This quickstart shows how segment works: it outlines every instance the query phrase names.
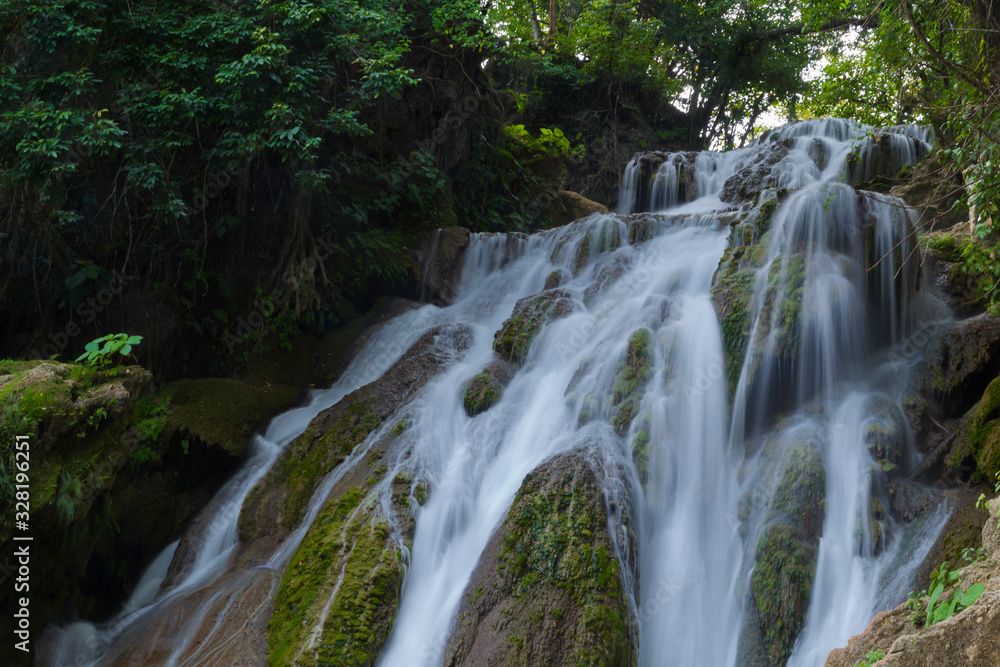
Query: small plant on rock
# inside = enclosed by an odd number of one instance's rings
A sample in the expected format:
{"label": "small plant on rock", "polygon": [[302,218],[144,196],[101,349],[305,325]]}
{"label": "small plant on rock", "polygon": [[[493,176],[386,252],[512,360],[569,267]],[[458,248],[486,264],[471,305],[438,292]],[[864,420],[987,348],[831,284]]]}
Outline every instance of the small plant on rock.
{"label": "small plant on rock", "polygon": [[93,340],[85,346],[85,352],[75,361],[83,361],[92,367],[103,368],[111,365],[115,351],[123,356],[130,356],[133,347],[142,341],[142,336],[133,336],[123,333],[118,334],[110,334]]}
{"label": "small plant on rock", "polygon": [[853,667],[870,667],[885,658],[885,653],[880,649],[875,649],[875,650],[868,652],[862,660],[855,663]]}
{"label": "small plant on rock", "polygon": [[[981,493],[976,503],[976,507],[988,513],[988,502],[985,493]],[[996,493],[1000,493],[1000,471],[995,473],[996,480],[994,491]],[[1000,528],[1000,511],[999,509],[997,514],[998,522],[998,528]]]}
{"label": "small plant on rock", "polygon": [[[917,623],[923,615],[924,627],[943,621],[968,607],[981,597],[985,589],[984,583],[976,583],[963,592],[959,585],[959,572],[947,570],[947,560],[937,570],[931,573],[931,585],[929,597],[926,590],[918,595],[911,591],[909,600],[905,603],[912,612],[910,620]],[[943,597],[950,589],[951,593],[950,599]]]}

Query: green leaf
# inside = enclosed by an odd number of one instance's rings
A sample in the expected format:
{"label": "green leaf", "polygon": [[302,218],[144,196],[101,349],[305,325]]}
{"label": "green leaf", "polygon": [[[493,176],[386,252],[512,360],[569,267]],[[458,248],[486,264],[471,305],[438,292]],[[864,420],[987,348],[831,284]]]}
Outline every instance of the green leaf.
{"label": "green leaf", "polygon": [[978,583],[969,587],[962,596],[962,603],[963,607],[968,607],[981,597],[985,590],[985,585],[982,583]]}

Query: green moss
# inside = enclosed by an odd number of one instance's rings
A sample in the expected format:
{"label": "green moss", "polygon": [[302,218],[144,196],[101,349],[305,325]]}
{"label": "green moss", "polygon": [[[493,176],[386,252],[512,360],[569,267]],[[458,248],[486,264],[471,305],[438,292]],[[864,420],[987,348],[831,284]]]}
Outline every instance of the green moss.
{"label": "green moss", "polygon": [[217,378],[182,380],[165,387],[166,394],[171,395],[174,406],[167,418],[167,424],[178,429],[182,434],[198,438],[210,446],[218,447],[234,456],[241,456],[251,436],[266,418],[292,406],[298,401],[300,389],[291,387],[278,387],[256,388],[236,380]]}
{"label": "green moss", "polygon": [[520,364],[525,361],[531,344],[540,331],[543,325],[554,319],[568,315],[573,309],[570,293],[566,290],[557,289],[543,292],[522,299],[517,302],[511,317],[504,322],[501,328],[495,335],[493,349],[505,360]]}
{"label": "green moss", "polygon": [[413,489],[413,494],[414,498],[420,506],[426,503],[428,496],[427,486],[423,483],[418,483]]}
{"label": "green moss", "polygon": [[619,435],[625,435],[640,406],[645,387],[652,375],[654,358],[650,342],[650,331],[644,328],[634,331],[630,336],[626,351],[617,368],[612,399],[612,425]]}
{"label": "green moss", "polygon": [[[532,605],[551,596],[551,591],[560,591],[579,612],[584,624],[584,634],[570,637],[572,660],[581,665],[626,665],[630,645],[626,631],[625,598],[617,561],[606,545],[598,536],[606,535],[607,523],[596,479],[581,483],[579,476],[566,468],[533,472],[524,481],[515,498],[505,524],[498,559],[498,572],[515,601],[509,608],[513,618],[532,620],[530,616],[544,613]],[[567,607],[561,605],[555,618],[560,618]]]}
{"label": "green moss", "polygon": [[466,385],[463,395],[463,404],[466,414],[470,417],[474,417],[489,409],[499,401],[505,385],[501,378],[496,377],[492,367],[487,367],[480,373],[472,378]]}
{"label": "green moss", "polygon": [[964,466],[969,458],[974,460],[976,465],[973,478],[989,481],[1000,467],[1000,377],[990,383],[979,400],[962,419],[953,444],[945,460],[946,464],[954,469]]}
{"label": "green moss", "polygon": [[[398,548],[391,537],[389,523],[377,516],[377,501],[365,498],[362,489],[353,486],[340,498],[327,504],[318,516],[292,559],[277,595],[274,614],[268,626],[268,646],[269,664],[282,665],[296,664],[317,624],[322,621],[320,636],[309,652],[307,662],[314,655],[317,663],[350,666],[371,665],[390,630],[402,582],[402,567]],[[333,597],[324,620],[322,614],[332,593]]]}
{"label": "green moss", "polygon": [[799,528],[806,537],[818,535],[823,519],[823,502],[825,498],[825,473],[819,448],[811,442],[797,442],[792,444],[786,457],[780,480],[776,487],[765,517],[765,522],[780,521],[790,522]]}
{"label": "green moss", "polygon": [[804,543],[795,529],[785,524],[772,524],[759,539],[756,555],[757,560],[751,579],[751,587],[755,603],[759,611],[760,627],[769,657],[775,664],[785,664],[792,651],[796,639],[803,627],[816,565],[816,546]]}
{"label": "green moss", "polygon": [[722,330],[723,344],[730,395],[733,394],[741,373],[752,323],[749,307],[753,294],[753,288],[756,275],[756,269],[739,270],[738,265],[742,253],[740,249],[728,248],[723,258],[723,268],[718,271],[712,291]]}
{"label": "green moss", "polygon": [[921,245],[934,252],[940,259],[950,262],[960,262],[962,259],[962,246],[953,236],[946,234],[938,234],[928,234],[920,238]]}

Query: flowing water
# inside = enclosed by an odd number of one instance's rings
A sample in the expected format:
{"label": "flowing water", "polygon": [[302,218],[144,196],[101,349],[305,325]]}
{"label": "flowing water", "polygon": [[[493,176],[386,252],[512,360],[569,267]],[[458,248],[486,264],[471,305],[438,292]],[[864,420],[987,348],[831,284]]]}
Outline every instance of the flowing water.
{"label": "flowing water", "polygon": [[[168,601],[223,582],[237,545],[236,522],[243,501],[280,452],[318,412],[384,372],[420,335],[446,322],[470,325],[473,339],[407,406],[409,453],[389,462],[389,473],[374,493],[391,494],[390,481],[404,467],[433,490],[418,512],[411,548],[400,542],[407,568],[398,614],[378,662],[383,667],[440,665],[455,612],[480,556],[526,475],[551,455],[581,447],[620,466],[604,466],[607,497],[630,496],[639,555],[617,542],[623,578],[639,623],[640,665],[741,665],[760,541],[770,528],[784,463],[793,452],[813,452],[824,476],[823,514],[811,535],[803,527],[802,542],[812,544],[816,562],[808,611],[789,664],[821,666],[828,652],[862,629],[875,611],[898,603],[947,516],[943,507],[907,524],[894,521],[887,489],[920,461],[900,409],[908,363],[893,352],[922,326],[948,318],[935,298],[919,288],[910,217],[896,199],[857,191],[851,185],[917,160],[931,138],[919,128],[890,128],[867,138],[870,128],[832,119],[794,124],[738,152],[665,155],[653,172],[639,155],[625,167],[619,214],[596,215],[568,226],[531,235],[472,235],[456,303],[444,309],[428,305],[386,324],[335,386],[314,395],[309,405],[277,417],[255,444],[254,455],[197,522],[192,561],[158,593],[176,544],[155,562],[120,617],[98,627],[80,622],[52,632],[52,664],[101,664],[136,618],[155,617]],[[498,403],[473,419],[465,415],[460,386],[494,360],[493,340],[519,299],[539,293],[555,272],[569,313],[544,325]],[[713,301],[713,283],[738,246],[751,247],[755,261],[745,265],[746,344],[735,349]],[[649,372],[633,422],[614,425],[614,378],[637,330],[648,332]],[[320,486],[302,525],[263,566],[280,574],[336,478],[365,452],[371,438]],[[740,208],[727,201],[726,181],[740,174],[765,186]],[[196,664],[192,628],[174,639],[168,664]],[[871,433],[892,430],[900,446],[891,455],[873,448]],[[638,438],[649,438],[644,457],[632,456]],[[729,378],[727,357],[742,364],[742,372]],[[614,537],[621,515],[608,516]],[[768,226],[741,224],[767,216]]]}

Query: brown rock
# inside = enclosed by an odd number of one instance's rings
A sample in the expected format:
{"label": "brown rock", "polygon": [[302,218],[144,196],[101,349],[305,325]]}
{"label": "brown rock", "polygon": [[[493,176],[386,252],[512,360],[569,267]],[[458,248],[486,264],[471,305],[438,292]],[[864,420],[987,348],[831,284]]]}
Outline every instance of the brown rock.
{"label": "brown rock", "polygon": [[561,226],[596,213],[609,213],[608,208],[604,205],[586,198],[577,193],[566,190],[561,190],[549,213],[549,218],[552,226]]}
{"label": "brown rock", "polygon": [[462,270],[465,251],[468,247],[470,240],[470,230],[457,227],[437,229],[423,241],[413,263],[414,275],[418,282],[418,296],[420,300],[442,305],[449,305],[457,296]]}

